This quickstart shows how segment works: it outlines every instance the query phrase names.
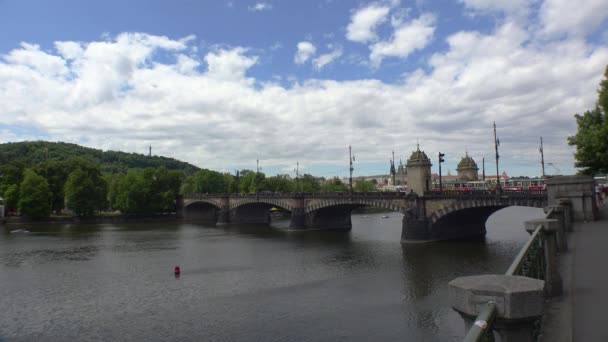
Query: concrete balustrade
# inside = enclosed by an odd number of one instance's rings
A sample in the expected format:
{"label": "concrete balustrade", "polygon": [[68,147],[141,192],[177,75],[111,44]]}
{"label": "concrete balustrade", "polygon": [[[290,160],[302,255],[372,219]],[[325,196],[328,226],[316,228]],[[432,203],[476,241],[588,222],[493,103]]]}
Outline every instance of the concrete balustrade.
{"label": "concrete balustrade", "polygon": [[545,264],[545,293],[547,297],[553,297],[561,295],[563,290],[562,279],[559,270],[559,256],[557,252],[557,242],[558,220],[554,219],[536,219],[525,222],[525,229],[531,234],[535,231],[538,226],[542,226],[541,231],[541,240],[543,245]]}
{"label": "concrete balustrade", "polygon": [[560,205],[552,205],[544,208],[544,212],[547,214],[546,218],[553,219],[557,219],[557,230],[556,234],[557,244],[557,249],[559,253],[567,252],[568,248],[566,234],[566,229],[565,208]]}
{"label": "concrete balustrade", "polygon": [[484,326],[486,322],[475,321],[483,306],[490,301],[496,303],[497,313],[493,327],[486,327],[494,330],[502,342],[530,342],[535,340],[533,330],[535,322],[541,317],[544,306],[544,281],[520,276],[496,275],[480,275],[457,278],[448,284],[449,295],[452,308],[460,314],[465,323],[465,330],[469,330],[473,324]]}
{"label": "concrete balustrade", "polygon": [[[468,331],[473,323],[482,327],[484,322],[474,323],[475,318],[479,313],[481,306],[489,301],[495,302],[498,309],[495,323],[493,328],[500,336],[500,341],[533,341],[534,322],[542,316],[544,299],[562,295],[563,289],[562,277],[559,272],[559,255],[568,252],[567,233],[573,231],[573,222],[594,220],[598,218],[593,188],[593,178],[586,176],[566,176],[547,179],[547,196],[549,205],[543,209],[547,215],[544,219],[538,219],[525,222],[525,229],[532,234],[540,225],[540,237],[543,246],[544,260],[544,281],[521,276],[503,275],[486,275],[458,278],[449,283],[449,296],[451,305],[465,319],[465,327]],[[517,268],[514,263],[511,268]],[[530,246],[530,242],[525,246]]]}

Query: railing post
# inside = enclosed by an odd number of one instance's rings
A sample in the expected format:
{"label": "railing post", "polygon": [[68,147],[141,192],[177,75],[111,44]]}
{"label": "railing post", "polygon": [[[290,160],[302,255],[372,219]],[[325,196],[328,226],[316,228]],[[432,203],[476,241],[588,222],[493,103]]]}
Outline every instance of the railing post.
{"label": "railing post", "polygon": [[559,205],[551,205],[544,208],[544,212],[547,214],[547,218],[553,219],[557,219],[557,233],[556,235],[558,252],[562,253],[567,252],[568,248],[567,244],[567,240],[565,226],[566,226],[565,217],[565,211],[563,206]]}
{"label": "railing post", "polygon": [[[493,329],[499,335],[502,342],[531,342],[535,340],[535,323],[542,315],[544,303],[544,295],[543,291],[544,281],[520,276],[496,275],[481,275],[475,276],[461,277],[453,280],[448,284],[449,298],[452,308],[459,313],[465,322],[465,329],[468,331],[474,323],[476,318],[489,301],[494,302],[496,306],[496,318]],[[487,329],[492,329],[492,326],[488,324]],[[477,326],[484,325],[482,321]]]}
{"label": "railing post", "polygon": [[542,225],[541,236],[544,251],[545,261],[545,292],[548,297],[554,297],[562,294],[562,279],[559,273],[559,258],[557,254],[557,241],[556,237],[558,228],[557,229],[558,221],[555,219],[536,219],[527,221],[525,223],[526,230],[531,233],[540,225]]}
{"label": "railing post", "polygon": [[572,208],[572,204],[570,200],[566,199],[558,199],[558,200],[557,204],[563,207],[564,209],[564,213],[565,231],[568,232],[572,232],[573,230],[573,221]]}

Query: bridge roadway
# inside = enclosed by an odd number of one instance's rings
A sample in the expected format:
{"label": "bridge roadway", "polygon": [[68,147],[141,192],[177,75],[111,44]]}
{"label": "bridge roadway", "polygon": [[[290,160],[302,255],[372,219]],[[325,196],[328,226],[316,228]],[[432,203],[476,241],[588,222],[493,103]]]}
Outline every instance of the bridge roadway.
{"label": "bridge roadway", "polygon": [[351,230],[352,226],[351,219],[351,210],[366,206],[382,208],[403,214],[401,242],[412,242],[481,237],[486,236],[485,223],[488,217],[496,211],[509,206],[525,206],[542,208],[547,205],[546,191],[505,191],[499,195],[491,191],[445,191],[443,192],[429,192],[419,196],[414,193],[389,192],[299,193],[214,194],[188,194],[178,199],[178,211],[184,219],[210,221],[218,224],[235,223],[270,223],[270,209],[276,207],[291,213],[290,230],[313,229]]}

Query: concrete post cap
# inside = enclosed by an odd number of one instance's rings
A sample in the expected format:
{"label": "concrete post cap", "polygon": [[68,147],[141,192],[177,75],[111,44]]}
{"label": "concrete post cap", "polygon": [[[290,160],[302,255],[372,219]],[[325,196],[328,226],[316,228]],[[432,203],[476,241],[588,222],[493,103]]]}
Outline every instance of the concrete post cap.
{"label": "concrete post cap", "polygon": [[529,220],[525,222],[525,228],[527,232],[531,234],[539,225],[543,225],[542,232],[547,233],[552,233],[557,232],[558,228],[558,219],[535,219],[533,220]]}
{"label": "concrete post cap", "polygon": [[507,320],[523,320],[534,319],[542,314],[544,303],[544,281],[536,279],[520,276],[494,275],[481,275],[475,276],[462,277],[452,280],[448,285],[449,296],[451,305],[457,312],[473,317],[477,316],[485,304],[490,300],[497,304],[497,318]]}

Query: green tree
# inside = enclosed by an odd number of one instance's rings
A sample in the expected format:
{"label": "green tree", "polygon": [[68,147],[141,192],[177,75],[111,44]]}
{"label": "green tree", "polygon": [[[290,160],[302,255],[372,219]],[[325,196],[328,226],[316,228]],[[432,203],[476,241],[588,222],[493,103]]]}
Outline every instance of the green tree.
{"label": "green tree", "polygon": [[7,210],[11,210],[15,211],[18,209],[19,203],[19,185],[17,184],[13,184],[5,190],[4,195],[4,199]]}
{"label": "green tree", "polygon": [[608,66],[604,74],[605,79],[601,81],[598,93],[598,101],[595,109],[586,112],[581,115],[577,113],[575,116],[577,124],[577,133],[573,136],[568,137],[568,144],[576,146],[575,159],[575,166],[581,168],[580,173],[592,175],[598,173],[608,173],[608,120],[607,116],[608,110]]}
{"label": "green tree", "polygon": [[355,192],[356,191],[363,192],[368,192],[375,191],[377,190],[375,186],[371,181],[360,180],[358,181],[357,181],[354,187]]}
{"label": "green tree", "polygon": [[52,211],[58,213],[64,208],[64,187],[69,174],[71,171],[67,162],[62,161],[52,160],[50,161],[45,161],[40,163],[34,167],[34,171],[43,176],[44,176],[48,183],[52,194]]}
{"label": "green tree", "polygon": [[305,174],[301,177],[300,177],[298,186],[302,192],[317,192],[321,191],[321,187],[320,183],[316,178],[309,174]]}
{"label": "green tree", "polygon": [[228,192],[228,187],[227,178],[222,174],[218,172],[206,169],[200,170],[185,179],[181,187],[181,193],[223,193]]}
{"label": "green tree", "polygon": [[7,189],[13,185],[18,185],[22,183],[23,177],[23,172],[27,165],[22,161],[14,161],[0,166],[0,195],[3,195]]}
{"label": "green tree", "polygon": [[321,191],[328,192],[340,192],[347,191],[349,190],[348,186],[343,183],[339,178],[335,177],[330,180],[326,181],[321,187]]}
{"label": "green tree", "polygon": [[47,217],[49,216],[51,209],[51,197],[52,195],[47,181],[41,176],[29,169],[24,170],[24,177],[20,186],[19,203],[19,209],[24,215],[35,219]]}
{"label": "green tree", "polygon": [[79,168],[70,173],[65,184],[64,193],[65,191],[66,206],[74,212],[78,216],[89,216],[93,215],[99,204],[96,194],[96,188],[90,176],[86,172]]}
{"label": "green tree", "polygon": [[261,172],[255,172],[248,170],[242,170],[240,173],[240,181],[239,185],[241,193],[254,193],[262,189],[265,178],[265,174]]}
{"label": "green tree", "polygon": [[275,192],[284,192],[299,191],[299,190],[295,181],[290,179],[287,175],[276,175],[278,176],[269,177],[265,179],[262,183],[261,190],[267,190]]}

